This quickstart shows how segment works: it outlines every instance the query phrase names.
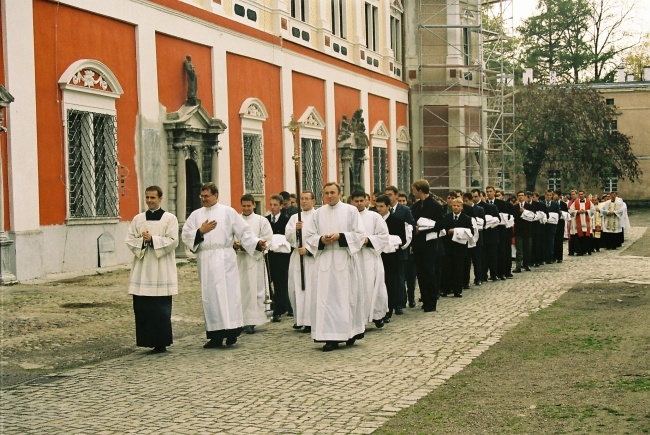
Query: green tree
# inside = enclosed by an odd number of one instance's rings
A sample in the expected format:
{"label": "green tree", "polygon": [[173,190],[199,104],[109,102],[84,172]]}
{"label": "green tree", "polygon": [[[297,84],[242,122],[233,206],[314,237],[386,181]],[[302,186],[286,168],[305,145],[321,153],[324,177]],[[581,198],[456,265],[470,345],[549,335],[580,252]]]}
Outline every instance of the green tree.
{"label": "green tree", "polygon": [[540,172],[545,169],[559,170],[565,180],[572,185],[597,185],[604,182],[607,178],[628,179],[633,182],[637,180],[641,174],[636,156],[632,153],[631,138],[612,129],[615,113],[614,107],[606,105],[604,99],[598,91],[587,87],[569,86],[538,86],[530,85],[521,89],[516,95],[517,118],[519,122],[516,139],[518,158],[521,160],[528,190],[534,190]]}
{"label": "green tree", "polygon": [[543,82],[555,81],[550,77],[555,77],[559,82],[572,83],[579,82],[580,74],[590,63],[590,49],[587,39],[590,24],[592,9],[588,0],[538,0],[537,9],[541,12],[525,20],[518,30],[522,37],[523,61],[528,66],[533,67],[536,76]]}
{"label": "green tree", "polygon": [[[640,80],[643,74],[643,70],[645,66],[650,66],[650,33],[646,33],[641,42],[633,48],[629,50],[624,58],[624,61],[629,71],[635,74],[636,80]],[[650,80],[650,77],[645,77],[645,80]]]}

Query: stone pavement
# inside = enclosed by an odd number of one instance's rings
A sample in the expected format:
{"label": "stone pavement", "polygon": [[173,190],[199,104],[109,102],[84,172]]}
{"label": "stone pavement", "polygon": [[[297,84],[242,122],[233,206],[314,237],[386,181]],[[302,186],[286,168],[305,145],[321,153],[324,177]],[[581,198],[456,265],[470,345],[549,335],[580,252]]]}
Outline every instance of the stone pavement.
{"label": "stone pavement", "polygon": [[[204,337],[187,337],[176,342],[165,355],[149,355],[143,350],[115,360],[42,378],[2,391],[0,432],[10,434],[68,433],[73,434],[147,433],[200,434],[227,433],[371,433],[399,410],[410,406],[455,374],[495,343],[522,318],[549,305],[575,284],[597,280],[641,282],[650,283],[650,258],[625,256],[625,251],[618,250],[582,257],[567,257],[564,263],[535,269],[505,282],[489,283],[465,292],[462,299],[451,298],[441,299],[436,314],[426,314],[418,309],[408,309],[380,331],[369,325],[365,338],[352,347],[326,353],[305,334],[291,330],[290,320],[264,326],[254,336],[243,335],[238,344],[228,349],[203,349]],[[645,227],[630,230],[626,247],[643,234]]]}

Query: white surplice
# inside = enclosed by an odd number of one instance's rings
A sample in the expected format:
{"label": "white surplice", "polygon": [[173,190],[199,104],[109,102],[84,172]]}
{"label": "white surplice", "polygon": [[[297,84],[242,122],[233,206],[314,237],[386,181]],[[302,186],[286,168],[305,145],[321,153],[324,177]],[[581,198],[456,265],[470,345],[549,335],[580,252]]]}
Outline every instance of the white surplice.
{"label": "white surplice", "polygon": [[[237,264],[239,271],[244,325],[252,325],[257,326],[268,322],[265,310],[266,289],[268,286],[263,254],[261,251],[256,251],[251,255],[244,250],[237,250]],[[253,234],[260,239],[265,240],[269,240],[273,235],[273,231],[269,222],[265,217],[253,213],[248,216],[242,215],[243,220],[249,225]]]}
{"label": "white surplice", "polygon": [[[213,207],[204,207],[194,211],[187,219],[182,229],[182,240],[189,249],[197,254],[199,276],[202,292],[202,299],[207,332],[238,328],[244,326],[241,297],[240,281],[235,251],[232,249],[235,236],[248,254],[253,255],[260,239],[253,234],[250,228],[238,213],[233,208],[216,203]],[[201,224],[206,221],[216,220],[217,224],[215,229],[205,234],[203,242],[195,244],[197,232]]]}
{"label": "white surplice", "polygon": [[[630,227],[627,215],[627,207],[623,200],[617,197],[613,203],[610,199],[603,203],[600,211],[602,216],[602,231],[608,233],[621,233],[624,228],[628,228]],[[609,215],[608,212],[613,212],[613,215]]]}
{"label": "white surplice", "polygon": [[367,322],[383,319],[388,311],[388,298],[387,289],[385,283],[385,273],[381,256],[381,252],[386,249],[389,242],[389,232],[385,221],[380,214],[373,211],[365,210],[359,213],[365,231],[365,235],[369,240],[369,246],[365,246],[360,250],[359,254],[362,270],[360,276],[365,295],[366,315]]}
{"label": "white surplice", "polygon": [[[361,334],[365,331],[366,318],[364,293],[361,289],[359,277],[360,266],[357,254],[361,248],[364,240],[364,232],[357,208],[339,201],[335,206],[325,205],[317,210],[311,224],[304,231],[306,247],[315,257],[315,270],[310,278],[313,290],[312,313],[312,338],[317,341],[345,341]],[[338,241],[319,250],[320,239],[324,235],[330,235],[336,233],[343,233],[349,246],[341,247]]]}
{"label": "white surplice", "polygon": [[[141,213],[135,216],[129,227],[126,238],[126,244],[135,256],[130,278],[128,293],[140,296],[169,296],[178,294],[177,273],[175,258],[175,250],[178,244],[178,222],[176,216],[166,211],[159,221],[146,220],[146,213]],[[148,231],[152,236],[152,246],[148,244],[143,247],[142,231]]]}
{"label": "white surplice", "polygon": [[[303,259],[305,286],[305,290],[302,289],[300,265],[300,256],[298,253],[298,247],[296,231],[296,223],[298,220],[298,215],[294,213],[290,218],[285,228],[285,235],[287,240],[294,249],[290,258],[288,284],[288,294],[291,305],[294,310],[294,320],[297,326],[311,326],[311,308],[313,291],[310,279],[313,273],[314,269],[315,258],[311,255],[303,255]],[[312,208],[310,211],[301,211],[301,217],[303,224],[303,247],[305,246],[304,237],[305,229],[311,222],[316,211]]]}

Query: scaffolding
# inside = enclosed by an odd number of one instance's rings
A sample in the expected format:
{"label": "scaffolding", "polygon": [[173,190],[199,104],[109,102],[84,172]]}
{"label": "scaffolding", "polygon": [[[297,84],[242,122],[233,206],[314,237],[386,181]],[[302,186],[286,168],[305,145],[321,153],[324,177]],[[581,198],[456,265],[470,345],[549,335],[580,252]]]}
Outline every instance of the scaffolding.
{"label": "scaffolding", "polygon": [[512,0],[419,0],[417,13],[417,78],[412,84],[412,105],[414,150],[419,152],[419,165],[414,163],[415,175],[427,179],[435,193],[443,194],[450,190],[463,191],[493,185],[503,188],[507,192],[513,191],[514,167],[514,142],[513,137],[514,115],[514,75],[511,62],[506,59],[507,47],[513,27]]}

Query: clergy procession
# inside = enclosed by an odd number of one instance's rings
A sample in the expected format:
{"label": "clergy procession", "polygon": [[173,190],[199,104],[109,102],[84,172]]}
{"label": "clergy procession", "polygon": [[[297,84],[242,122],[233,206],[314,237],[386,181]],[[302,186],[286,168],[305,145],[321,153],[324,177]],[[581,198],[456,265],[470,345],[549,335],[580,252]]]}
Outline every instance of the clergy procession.
{"label": "clergy procession", "polygon": [[[514,278],[516,274],[563,261],[564,243],[568,239],[568,255],[581,256],[619,248],[624,242],[624,230],[629,227],[626,203],[613,192],[600,197],[573,189],[568,196],[548,189],[543,195],[521,190],[509,197],[493,186],[464,193],[451,190],[444,199],[433,195],[426,179],[413,182],[411,195],[390,186],[371,195],[359,189],[343,199],[341,186],[335,182],[326,182],[321,192],[303,191],[296,196],[285,192],[270,196],[268,216],[255,214],[256,198],[246,193],[240,200],[241,213],[218,202],[219,189],[212,181],[201,185],[201,207],[189,214],[179,237],[186,248],[196,255],[207,338],[204,348],[222,348],[236,344],[242,332],[253,335],[259,325],[291,319],[292,330],[308,334],[326,353],[363,339],[367,326],[381,329],[409,309],[417,308],[415,287],[419,288],[420,307],[426,314],[435,312],[442,297],[463,297],[463,291]],[[147,211],[134,217],[125,240],[134,257],[128,292],[133,295],[137,346],[152,348],[151,353],[163,353],[172,343],[172,296],[178,294],[175,251],[179,243],[178,219],[161,208],[163,193],[158,185],[145,188]],[[316,209],[316,195],[321,195],[323,205]]]}

